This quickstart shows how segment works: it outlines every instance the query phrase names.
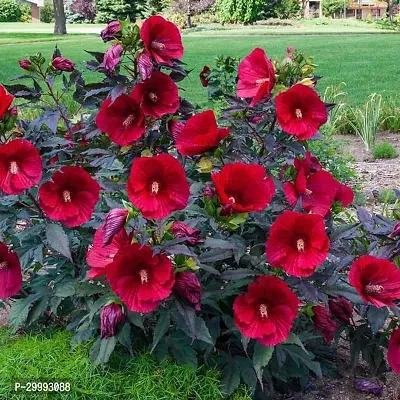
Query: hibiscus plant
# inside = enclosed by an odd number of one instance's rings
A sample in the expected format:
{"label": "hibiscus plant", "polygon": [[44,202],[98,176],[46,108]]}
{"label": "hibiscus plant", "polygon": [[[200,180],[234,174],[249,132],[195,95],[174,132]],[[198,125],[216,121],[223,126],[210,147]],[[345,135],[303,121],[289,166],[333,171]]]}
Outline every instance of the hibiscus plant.
{"label": "hibiscus plant", "polygon": [[[99,82],[87,82],[80,71],[56,49],[50,61],[39,53],[19,62],[25,74],[0,89],[0,279],[0,298],[12,306],[9,324],[13,331],[48,322],[59,324],[74,332],[73,344],[92,340],[91,359],[96,363],[106,363],[116,346],[130,353],[147,348],[160,359],[170,355],[178,362],[195,366],[200,362],[220,368],[225,391],[229,396],[243,380],[254,392],[281,388],[284,383],[304,388],[312,377],[335,373],[333,341],[349,340],[354,368],[361,353],[376,375],[388,370],[383,351],[389,345],[388,361],[392,369],[400,373],[400,333],[399,326],[400,272],[396,264],[400,255],[399,228],[392,219],[352,207],[353,191],[335,179],[308,150],[308,140],[323,140],[318,130],[327,120],[330,106],[322,102],[317,93],[312,61],[291,48],[284,60],[273,63],[259,47],[239,62],[236,96],[225,92],[225,107],[218,120],[212,110],[201,111],[179,95],[179,83],[189,74],[181,60],[184,50],[178,28],[161,17],[153,15],[141,25],[115,20],[101,34],[103,41],[112,44],[105,53],[92,52],[86,68],[99,74]],[[205,66],[199,80],[204,86],[217,82],[218,73]],[[236,63],[232,58],[228,65],[233,75]],[[12,101],[18,105],[20,118]]]}

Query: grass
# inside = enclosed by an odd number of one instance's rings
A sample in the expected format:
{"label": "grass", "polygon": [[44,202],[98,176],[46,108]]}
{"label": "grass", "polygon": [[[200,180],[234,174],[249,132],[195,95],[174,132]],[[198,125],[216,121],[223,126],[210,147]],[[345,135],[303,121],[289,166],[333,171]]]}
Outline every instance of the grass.
{"label": "grass", "polygon": [[[80,345],[71,351],[70,346],[71,334],[64,332],[53,332],[50,339],[48,333],[33,335],[27,335],[17,338],[9,338],[5,329],[0,329],[0,399],[15,400],[37,400],[57,398],[67,400],[100,400],[115,399],[146,400],[217,400],[223,398],[220,388],[219,374],[213,370],[202,369],[196,370],[186,366],[179,366],[169,361],[158,363],[151,355],[138,355],[135,359],[122,360],[116,356],[106,368],[93,367],[88,357],[90,345]],[[70,382],[72,388],[71,392],[58,395],[43,393],[14,392],[14,382]],[[235,400],[251,400],[243,387],[231,398]]]}
{"label": "grass", "polygon": [[376,145],[373,150],[373,155],[374,159],[392,159],[397,157],[397,152],[395,148],[388,142],[383,142],[381,143]]}
{"label": "grass", "polygon": [[[286,46],[291,45],[306,53],[314,56],[315,63],[319,65],[316,72],[324,78],[317,84],[321,94],[328,85],[337,85],[341,82],[346,82],[349,103],[357,105],[365,102],[369,94],[377,92],[389,97],[396,95],[400,84],[397,55],[400,44],[400,35],[394,34],[384,35],[352,35],[334,36],[330,35],[308,36],[291,35],[247,38],[229,37],[184,37],[185,53],[184,60],[189,68],[194,70],[187,80],[182,83],[182,88],[186,90],[186,96],[194,102],[204,106],[207,100],[206,90],[199,85],[198,74],[203,66],[212,64],[215,56],[221,54],[243,57],[255,47],[262,47],[266,49],[270,57],[284,56]],[[83,49],[102,51],[107,47],[95,35],[77,36],[69,36],[65,38],[29,33],[18,33],[16,34],[1,35],[0,44],[0,57],[2,64],[0,71],[0,82],[5,83],[19,73],[17,61],[32,53],[41,52],[48,57],[52,54],[53,47],[58,44],[64,56],[71,58],[82,68],[84,61],[90,58]]]}

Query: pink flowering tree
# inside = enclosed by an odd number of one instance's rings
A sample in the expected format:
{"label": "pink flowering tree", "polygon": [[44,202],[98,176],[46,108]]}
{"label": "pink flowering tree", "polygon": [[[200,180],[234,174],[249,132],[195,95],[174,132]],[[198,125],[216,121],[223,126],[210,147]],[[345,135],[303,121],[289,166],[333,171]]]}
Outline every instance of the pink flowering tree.
{"label": "pink flowering tree", "polygon": [[[353,365],[357,364],[360,353],[378,376],[390,368],[399,373],[399,327],[400,271],[396,266],[400,254],[399,227],[393,220],[352,206],[354,195],[351,189],[337,180],[308,149],[310,140],[323,140],[318,130],[327,120],[330,106],[321,101],[316,91],[313,62],[291,47],[285,59],[272,62],[263,49],[256,48],[239,63],[236,80],[236,60],[224,61],[220,70],[205,66],[198,82],[225,99],[226,106],[218,120],[212,110],[199,111],[180,95],[179,84],[188,74],[181,59],[185,51],[178,28],[161,17],[153,16],[140,26],[116,20],[108,25],[100,36],[111,45],[105,53],[92,52],[86,68],[99,74],[99,81],[87,83],[72,61],[63,57],[57,48],[50,60],[39,54],[20,61],[20,67],[27,72],[15,83],[0,88],[0,298],[12,305],[10,324],[12,331],[53,321],[74,332],[73,343],[93,341],[91,356],[94,363],[106,363],[115,348],[121,346],[132,355],[133,349],[147,349],[161,359],[171,354],[178,362],[195,366],[202,362],[221,368],[225,393],[231,394],[242,381],[257,392],[290,381],[304,387],[309,380],[334,369],[334,344],[341,338],[350,342]],[[68,93],[76,104],[69,109],[62,103]],[[12,101],[18,99],[20,116],[31,115],[31,119],[19,118]],[[228,69],[229,81],[220,81],[221,68]],[[344,207],[353,207],[354,213],[342,213]],[[389,347],[387,360],[382,349]]]}

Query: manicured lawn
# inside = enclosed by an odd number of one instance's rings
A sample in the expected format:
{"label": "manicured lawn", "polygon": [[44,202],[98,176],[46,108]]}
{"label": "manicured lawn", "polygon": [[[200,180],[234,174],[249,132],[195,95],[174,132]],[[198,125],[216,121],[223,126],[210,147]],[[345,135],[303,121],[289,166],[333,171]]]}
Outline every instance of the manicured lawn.
{"label": "manicured lawn", "polygon": [[[185,53],[184,61],[188,64],[188,68],[194,70],[190,77],[181,86],[187,90],[186,95],[192,101],[204,105],[206,101],[206,92],[198,82],[198,74],[204,65],[213,63],[214,55],[221,54],[242,57],[249,53],[254,47],[264,47],[271,58],[284,55],[286,46],[291,45],[308,54],[314,56],[315,63],[319,65],[317,74],[324,77],[318,85],[320,92],[328,85],[346,82],[350,103],[357,104],[362,103],[373,91],[388,95],[397,95],[400,87],[400,75],[398,71],[398,51],[400,44],[400,35],[396,34],[375,35],[365,34],[332,36],[331,35],[303,36],[299,35],[236,37],[184,37]],[[48,57],[51,53],[57,43],[64,56],[72,58],[81,67],[89,57],[83,50],[103,50],[107,47],[93,35],[59,38],[54,41],[54,37],[26,34],[19,33],[13,41],[13,35],[1,36],[0,43],[0,82],[7,82],[14,76],[19,74],[17,61],[29,54],[41,52]],[[36,39],[36,43],[29,42]]]}

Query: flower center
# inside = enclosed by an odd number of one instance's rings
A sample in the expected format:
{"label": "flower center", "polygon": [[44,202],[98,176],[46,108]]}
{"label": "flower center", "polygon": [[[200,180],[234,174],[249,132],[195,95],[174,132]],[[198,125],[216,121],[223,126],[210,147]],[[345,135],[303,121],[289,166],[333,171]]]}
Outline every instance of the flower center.
{"label": "flower center", "polygon": [[62,194],[63,198],[63,201],[66,203],[70,203],[72,201],[71,198],[71,192],[67,190],[64,190]]}
{"label": "flower center", "polygon": [[157,194],[159,191],[159,183],[157,182],[153,182],[151,186],[151,193],[153,194]]}
{"label": "flower center", "polygon": [[158,97],[154,92],[153,94],[152,92],[148,94],[148,98],[151,99],[149,100],[155,103],[158,101]]}
{"label": "flower center", "polygon": [[4,261],[0,263],[0,271],[8,267],[8,262],[6,261]]}
{"label": "flower center", "polygon": [[268,309],[266,304],[260,304],[259,309],[259,311],[261,318],[268,318]]}
{"label": "flower center", "polygon": [[139,273],[142,285],[143,284],[148,282],[148,275],[147,271],[143,269]]}
{"label": "flower center", "polygon": [[260,79],[256,80],[256,85],[260,86],[267,82],[271,81],[270,80],[269,78],[263,78],[265,79]]}
{"label": "flower center", "polygon": [[381,285],[374,285],[370,284],[366,286],[365,291],[368,294],[379,294],[383,292],[384,290],[383,286]]}
{"label": "flower center", "polygon": [[10,163],[9,170],[12,175],[14,175],[18,174],[19,171],[19,167],[16,161],[11,161]]}
{"label": "flower center", "polygon": [[152,48],[156,50],[163,51],[165,50],[165,45],[163,43],[156,41],[152,41],[151,45],[151,49]]}
{"label": "flower center", "polygon": [[303,239],[298,239],[296,243],[298,252],[305,252],[305,243]]}
{"label": "flower center", "polygon": [[136,119],[135,115],[131,114],[124,120],[123,125],[125,128],[129,127]]}
{"label": "flower center", "polygon": [[305,195],[311,195],[312,193],[312,191],[306,188],[304,192]]}
{"label": "flower center", "polygon": [[301,110],[297,108],[295,111],[296,118],[298,119],[302,119],[303,117],[302,111]]}
{"label": "flower center", "polygon": [[234,204],[235,204],[236,201],[234,197],[229,197],[229,201]]}

